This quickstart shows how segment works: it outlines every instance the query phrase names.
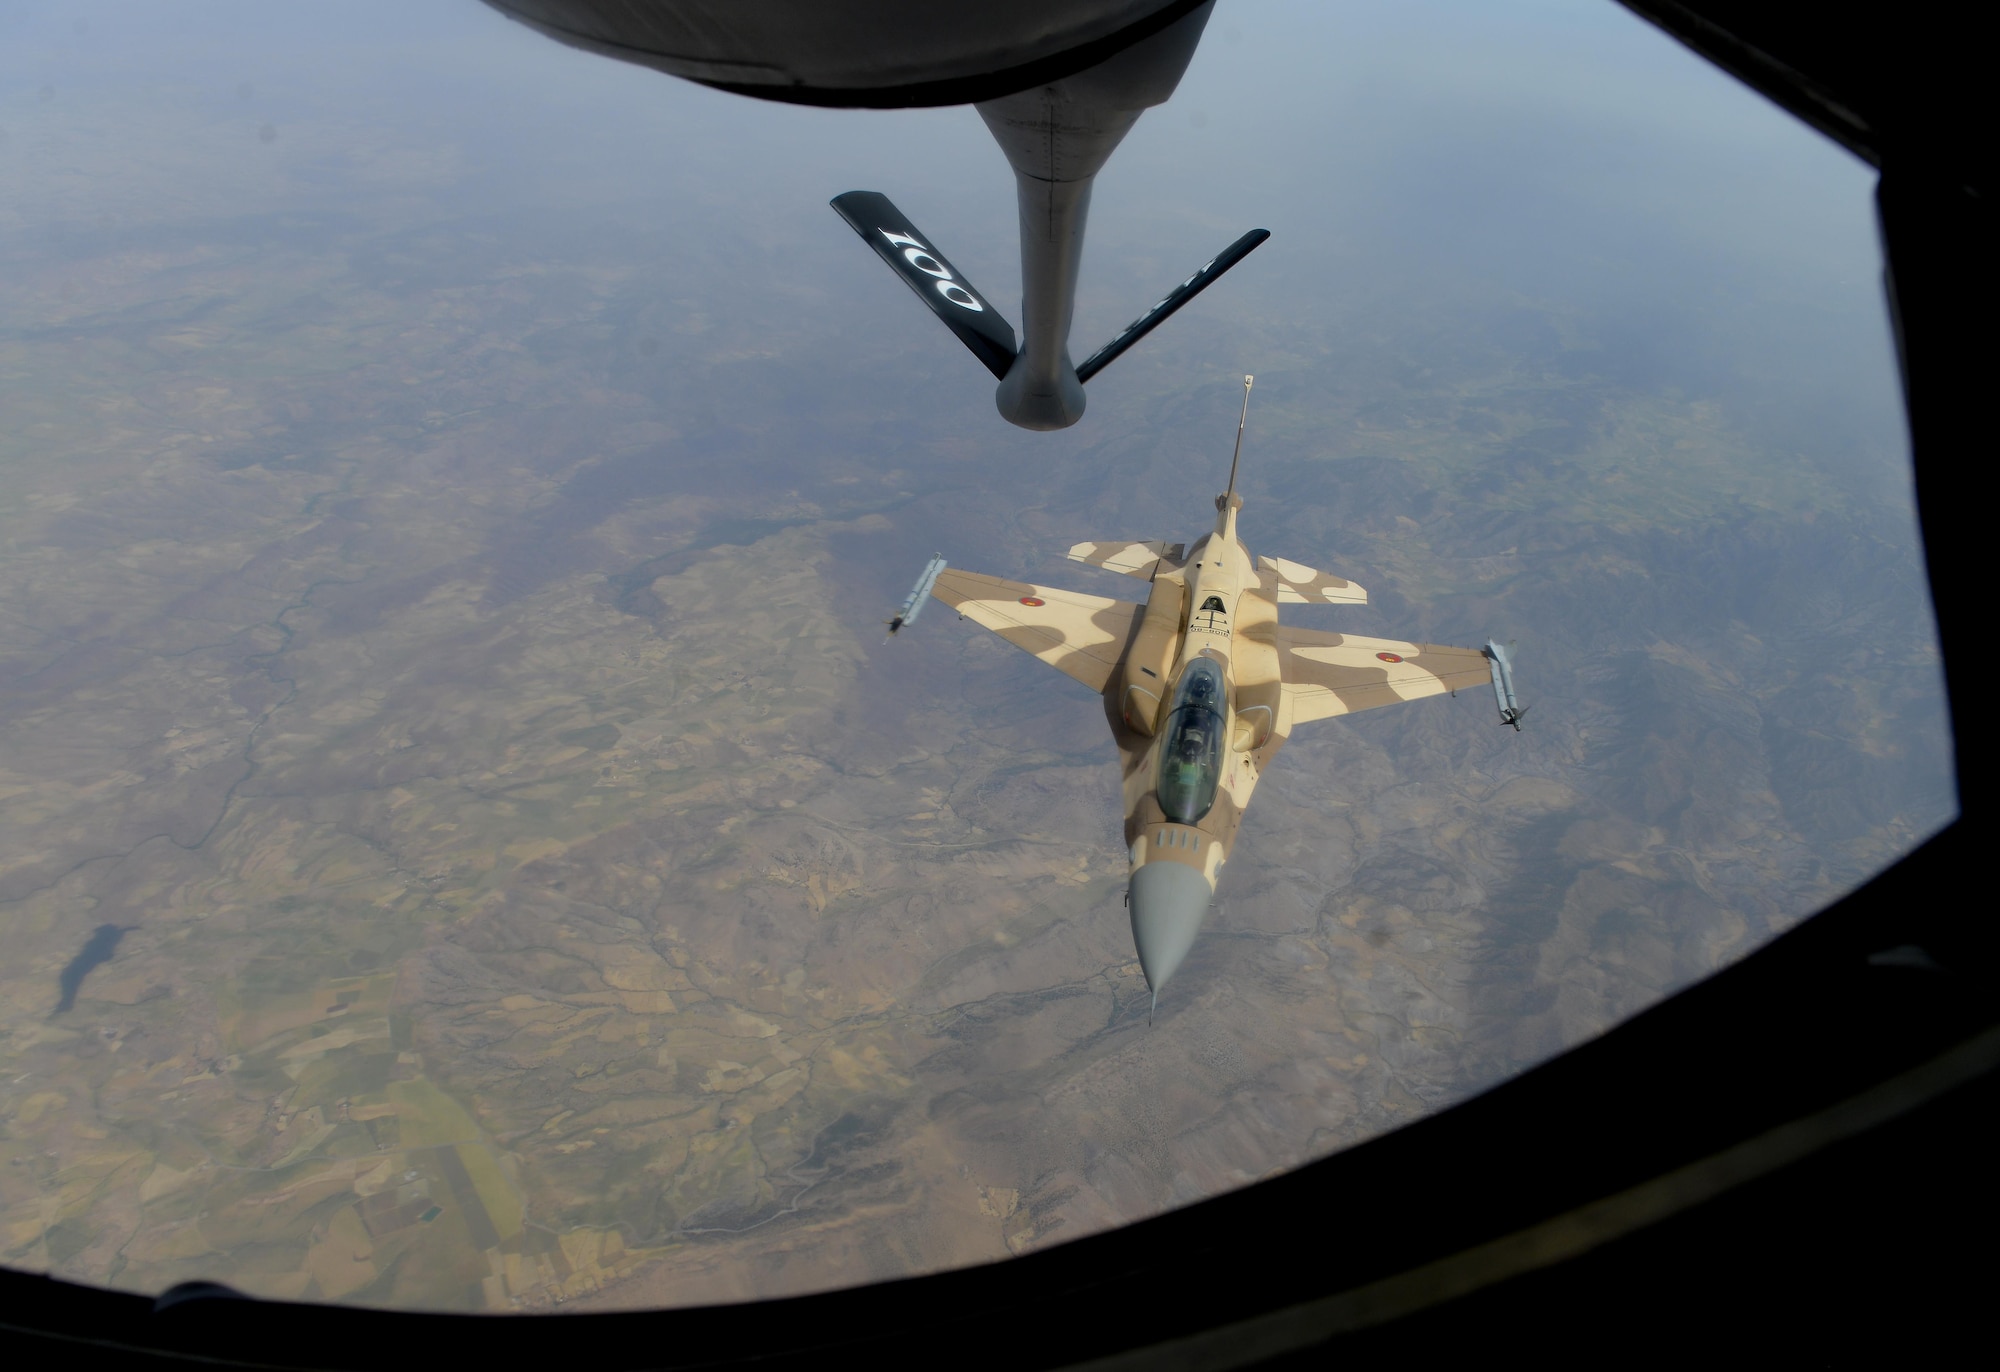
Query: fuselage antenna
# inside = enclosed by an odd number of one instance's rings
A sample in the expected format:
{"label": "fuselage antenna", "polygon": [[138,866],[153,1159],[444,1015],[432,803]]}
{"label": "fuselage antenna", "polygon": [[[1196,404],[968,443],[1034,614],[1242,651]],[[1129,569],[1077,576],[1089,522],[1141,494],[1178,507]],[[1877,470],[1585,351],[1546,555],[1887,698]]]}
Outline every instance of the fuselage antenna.
{"label": "fuselage antenna", "polygon": [[1243,404],[1228,483],[1224,498],[1225,506],[1234,493],[1243,440],[1245,426],[1247,422],[1247,410],[1254,376],[1246,374],[1244,379],[1245,391]]}

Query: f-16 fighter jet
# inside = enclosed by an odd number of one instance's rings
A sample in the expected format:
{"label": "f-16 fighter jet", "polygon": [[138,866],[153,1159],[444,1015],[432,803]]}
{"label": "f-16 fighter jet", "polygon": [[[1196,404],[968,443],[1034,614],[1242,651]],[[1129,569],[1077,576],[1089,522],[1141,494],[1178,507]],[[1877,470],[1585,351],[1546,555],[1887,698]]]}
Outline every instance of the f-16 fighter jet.
{"label": "f-16 fighter jet", "polygon": [[1208,908],[1257,783],[1296,725],[1491,683],[1504,725],[1520,726],[1509,661],[1497,643],[1476,650],[1287,627],[1278,621],[1281,604],[1362,604],[1367,593],[1351,581],[1279,558],[1253,556],[1239,538],[1236,478],[1252,378],[1248,377],[1228,489],[1216,499],[1215,528],[1189,547],[1161,542],[1088,542],[1070,549],[1070,559],[1147,581],[1151,588],[1144,604],[1016,582],[946,567],[935,557],[917,585],[971,619],[1100,693],[1122,758],[1126,840],[1131,865],[1127,901],[1138,956],[1154,999],[1186,957]]}

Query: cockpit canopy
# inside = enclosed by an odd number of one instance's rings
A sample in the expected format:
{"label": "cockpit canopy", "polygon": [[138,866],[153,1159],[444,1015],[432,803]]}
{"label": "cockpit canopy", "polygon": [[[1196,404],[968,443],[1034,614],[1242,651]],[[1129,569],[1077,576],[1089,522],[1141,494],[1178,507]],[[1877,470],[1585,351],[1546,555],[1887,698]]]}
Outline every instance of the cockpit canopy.
{"label": "cockpit canopy", "polygon": [[1161,737],[1158,772],[1157,798],[1169,820],[1193,825],[1212,809],[1221,776],[1226,709],[1225,685],[1221,667],[1208,657],[1198,657],[1188,663],[1175,690],[1169,719]]}

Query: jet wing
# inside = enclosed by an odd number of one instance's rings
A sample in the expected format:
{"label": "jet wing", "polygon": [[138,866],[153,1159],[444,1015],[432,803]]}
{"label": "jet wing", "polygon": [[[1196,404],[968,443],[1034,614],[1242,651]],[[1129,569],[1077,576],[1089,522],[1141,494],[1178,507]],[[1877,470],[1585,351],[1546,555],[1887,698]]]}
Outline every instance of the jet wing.
{"label": "jet wing", "polygon": [[1150,581],[1157,571],[1178,567],[1184,559],[1184,544],[1156,541],[1095,541],[1076,544],[1068,552],[1068,559]]}
{"label": "jet wing", "polygon": [[1479,650],[1321,632],[1279,625],[1274,634],[1285,692],[1291,698],[1293,722],[1302,723],[1490,683],[1488,658]]}
{"label": "jet wing", "polygon": [[1006,580],[950,568],[939,574],[931,594],[969,618],[1098,692],[1103,692],[1145,611],[1142,605]]}
{"label": "jet wing", "polygon": [[1260,577],[1260,588],[1280,603],[1317,603],[1362,604],[1367,602],[1367,593],[1362,587],[1344,579],[1285,559],[1260,556],[1257,560]]}

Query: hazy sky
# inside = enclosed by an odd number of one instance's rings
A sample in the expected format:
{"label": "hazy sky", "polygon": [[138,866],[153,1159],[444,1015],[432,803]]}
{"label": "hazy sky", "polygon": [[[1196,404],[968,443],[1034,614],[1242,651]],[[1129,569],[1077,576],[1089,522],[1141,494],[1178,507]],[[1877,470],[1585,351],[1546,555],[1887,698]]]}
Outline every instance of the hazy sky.
{"label": "hazy sky", "polygon": [[[1278,235],[1231,290],[1250,301],[1326,310],[1370,308],[1412,288],[1511,293],[1618,323],[1619,365],[1662,384],[1754,383],[1801,410],[1837,406],[1840,425],[1877,450],[1900,441],[1865,167],[1612,3],[1319,4],[1224,1],[1174,101],[1144,117],[1099,182],[1076,333],[1082,351],[1117,329],[1158,288],[1254,222]],[[823,201],[855,185],[888,189],[999,300],[1014,296],[1012,192],[1002,159],[970,110],[822,111],[747,101],[562,48],[468,0],[446,4],[12,4],[0,16],[0,126],[8,130],[0,221],[11,234],[65,233],[106,219],[128,230],[248,212],[361,210],[370,192],[404,191],[439,216],[565,215],[579,235],[604,222],[665,221],[770,247],[766,272],[730,283],[749,301],[798,282],[895,303],[837,235]]]}

